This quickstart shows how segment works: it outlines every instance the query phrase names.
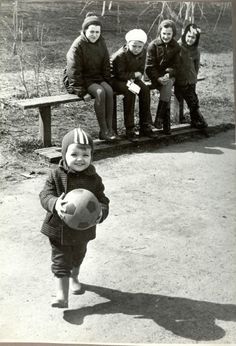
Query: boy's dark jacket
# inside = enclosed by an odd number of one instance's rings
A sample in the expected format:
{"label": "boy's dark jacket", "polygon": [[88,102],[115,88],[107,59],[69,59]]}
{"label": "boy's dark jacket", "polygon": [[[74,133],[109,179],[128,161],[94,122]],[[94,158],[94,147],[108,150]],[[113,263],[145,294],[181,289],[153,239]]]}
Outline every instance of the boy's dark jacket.
{"label": "boy's dark jacket", "polygon": [[176,40],[172,39],[166,46],[161,39],[159,35],[158,37],[151,42],[148,46],[147,53],[146,67],[145,71],[148,77],[154,85],[158,84],[157,78],[164,76],[165,73],[169,73],[170,77],[174,77],[179,63],[178,55],[180,51],[180,47]]}
{"label": "boy's dark jacket", "polygon": [[86,93],[89,86],[94,83],[99,83],[103,81],[110,82],[110,62],[108,49],[102,36],[94,43],[90,42],[82,32],[81,35],[75,39],[70,48],[67,54],[67,64],[66,68],[64,72],[64,83],[68,92],[83,97]]}
{"label": "boy's dark jacket", "polygon": [[92,164],[84,171],[77,173],[70,172],[64,167],[62,159],[57,169],[51,171],[43,189],[39,195],[42,206],[47,212],[46,216],[41,229],[41,232],[49,237],[57,240],[65,245],[72,245],[84,240],[90,240],[96,238],[96,225],[84,231],[77,231],[73,230],[67,226],[65,224],[59,217],[55,209],[55,205],[58,198],[63,192],[66,193],[76,188],[83,188],[89,190],[95,195],[102,205],[103,214],[100,223],[107,217],[109,210],[109,200],[104,193],[104,186],[101,178],[96,172],[95,168]]}
{"label": "boy's dark jacket", "polygon": [[112,71],[112,77],[121,81],[127,81],[131,79],[135,79],[134,73],[136,72],[140,72],[143,74],[144,72],[146,56],[146,51],[144,48],[141,53],[137,55],[132,54],[128,49],[129,48],[125,45],[122,47],[112,55],[111,59]]}

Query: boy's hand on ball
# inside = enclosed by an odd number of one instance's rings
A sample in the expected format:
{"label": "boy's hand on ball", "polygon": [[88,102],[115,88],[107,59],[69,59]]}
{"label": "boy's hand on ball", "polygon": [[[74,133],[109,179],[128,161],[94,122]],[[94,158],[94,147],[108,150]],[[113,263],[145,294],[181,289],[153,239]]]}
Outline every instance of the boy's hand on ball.
{"label": "boy's hand on ball", "polygon": [[101,206],[101,210],[99,215],[96,221],[96,223],[97,225],[100,221],[103,215],[103,211]]}
{"label": "boy's hand on ball", "polygon": [[65,195],[65,193],[62,193],[59,198],[58,198],[56,203],[55,205],[55,209],[57,212],[58,216],[62,219],[64,218],[64,215],[66,211],[66,205],[68,202],[63,201],[63,199]]}

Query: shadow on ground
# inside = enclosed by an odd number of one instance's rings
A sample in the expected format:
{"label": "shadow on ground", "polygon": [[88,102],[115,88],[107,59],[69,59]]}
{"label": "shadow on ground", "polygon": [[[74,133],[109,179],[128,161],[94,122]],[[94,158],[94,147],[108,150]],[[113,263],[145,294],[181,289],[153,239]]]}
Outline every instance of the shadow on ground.
{"label": "shadow on ground", "polygon": [[109,301],[86,307],[74,310],[68,310],[64,311],[64,320],[72,324],[81,325],[85,317],[91,315],[100,315],[120,313],[133,316],[140,319],[151,319],[160,326],[173,333],[184,338],[199,341],[208,341],[222,339],[225,335],[225,330],[217,324],[217,320],[230,321],[236,321],[236,305],[227,305],[176,297],[171,297],[160,295],[141,293],[130,293],[108,288],[91,285],[84,285],[85,290],[96,293],[100,296],[109,300]]}
{"label": "shadow on ground", "polygon": [[[234,124],[219,124],[221,125],[212,126],[205,130],[199,131],[192,133],[179,134],[178,131],[173,132],[171,136],[165,136],[157,140],[153,139],[146,139],[146,142],[137,144],[131,143],[125,147],[120,147],[114,144],[107,145],[107,147],[99,152],[95,152],[95,160],[103,159],[107,157],[115,157],[123,154],[127,154],[151,152],[156,152],[157,150],[161,154],[160,149],[167,147],[169,152],[177,153],[182,152],[197,152],[205,154],[222,155],[223,151],[219,148],[224,148],[231,149],[235,150],[234,140],[235,140],[232,135],[232,139],[228,136],[226,136],[219,141],[219,137],[217,136],[235,128]],[[172,145],[174,144],[181,144],[182,142],[187,144],[184,146]],[[204,139],[208,141],[206,143]]]}

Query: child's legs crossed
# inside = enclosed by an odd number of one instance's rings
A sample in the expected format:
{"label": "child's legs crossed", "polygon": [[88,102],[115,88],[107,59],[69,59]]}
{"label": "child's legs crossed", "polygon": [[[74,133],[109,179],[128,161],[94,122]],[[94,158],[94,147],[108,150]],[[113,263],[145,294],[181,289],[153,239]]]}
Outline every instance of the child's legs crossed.
{"label": "child's legs crossed", "polygon": [[160,91],[160,101],[169,102],[170,102],[171,97],[172,93],[172,88],[174,83],[174,79],[170,79],[167,84],[159,86],[158,90]]}
{"label": "child's legs crossed", "polygon": [[95,98],[94,105],[95,112],[98,122],[100,129],[103,134],[108,132],[108,129],[106,119],[106,97],[104,88],[100,84],[94,83],[88,87],[88,92]]}
{"label": "child's legs crossed", "polygon": [[111,86],[106,82],[105,81],[101,83],[101,85],[103,88],[105,92],[105,113],[107,125],[109,131],[112,131],[112,126],[113,108],[113,90]]}

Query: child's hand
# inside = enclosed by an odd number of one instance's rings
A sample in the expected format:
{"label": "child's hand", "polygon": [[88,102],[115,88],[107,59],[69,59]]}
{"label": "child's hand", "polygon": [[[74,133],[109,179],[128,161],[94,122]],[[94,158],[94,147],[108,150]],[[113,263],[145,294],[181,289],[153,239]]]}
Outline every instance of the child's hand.
{"label": "child's hand", "polygon": [[100,224],[99,223],[103,215],[103,211],[101,206],[101,210],[99,215],[96,221],[96,224]]}
{"label": "child's hand", "polygon": [[168,83],[169,79],[169,73],[166,73],[163,77],[159,77],[158,80],[162,85],[164,85]]}
{"label": "child's hand", "polygon": [[86,95],[85,94],[83,98],[85,102],[88,101],[90,101],[92,97],[91,96],[88,92]]}
{"label": "child's hand", "polygon": [[66,211],[66,205],[68,202],[63,201],[63,199],[65,195],[65,193],[62,193],[59,198],[58,198],[56,203],[55,205],[55,209],[57,212],[58,216],[62,219],[64,218],[64,215]]}
{"label": "child's hand", "polygon": [[141,72],[135,72],[134,74],[136,79],[142,79],[142,75],[143,76]]}

